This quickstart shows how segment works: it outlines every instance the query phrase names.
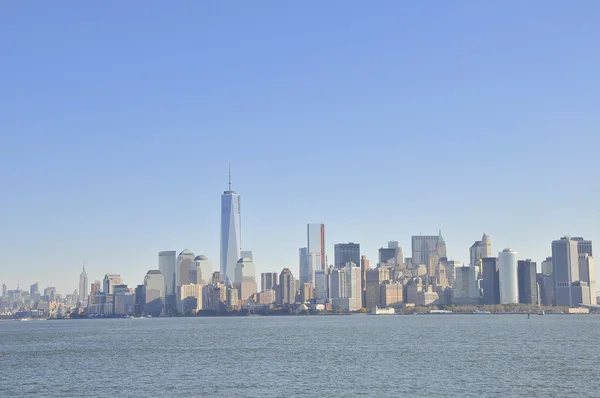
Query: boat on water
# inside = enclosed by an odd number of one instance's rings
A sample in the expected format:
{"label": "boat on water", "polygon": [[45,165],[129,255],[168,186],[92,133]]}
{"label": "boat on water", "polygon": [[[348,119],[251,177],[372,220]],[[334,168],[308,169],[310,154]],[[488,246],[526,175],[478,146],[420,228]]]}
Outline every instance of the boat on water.
{"label": "boat on water", "polygon": [[149,314],[144,317],[148,318],[152,318],[152,315]]}
{"label": "boat on water", "polygon": [[538,313],[538,315],[545,315],[545,311],[543,310],[539,310]]}
{"label": "boat on water", "polygon": [[376,305],[375,309],[371,310],[370,315],[391,315],[395,314],[395,309],[393,308],[378,308]]}
{"label": "boat on water", "polygon": [[476,310],[472,312],[474,313],[472,314],[487,315],[491,314],[491,312],[490,311]]}
{"label": "boat on water", "polygon": [[430,310],[429,313],[432,314],[450,314],[454,313],[452,311],[444,310]]}

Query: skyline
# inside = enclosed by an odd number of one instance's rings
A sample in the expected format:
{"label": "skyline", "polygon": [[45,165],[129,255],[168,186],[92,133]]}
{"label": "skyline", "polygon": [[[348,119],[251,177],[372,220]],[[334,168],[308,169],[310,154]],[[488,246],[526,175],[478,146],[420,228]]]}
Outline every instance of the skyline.
{"label": "skyline", "polygon": [[298,248],[306,246],[306,223],[325,223],[328,262],[332,264],[334,243],[357,242],[373,264],[380,248],[395,239],[408,255],[411,236],[442,231],[451,258],[468,264],[470,246],[485,232],[491,237],[493,255],[507,247],[539,263],[551,253],[551,241],[569,234],[596,241],[600,236],[596,197],[600,192],[600,171],[594,158],[600,148],[599,121],[600,83],[597,79],[600,4],[584,1],[575,10],[562,2],[486,4],[463,2],[436,5],[391,3],[366,6],[352,1],[315,5],[270,3],[268,8],[241,3],[233,9],[224,4],[190,4],[179,8],[155,3],[143,8],[108,1],[102,4],[7,4],[1,11],[0,35],[12,38],[2,45],[6,61],[0,65],[0,75],[5,76],[0,97],[0,249],[0,282],[12,288],[38,282],[65,292],[74,290],[84,260],[90,282],[116,272],[131,286],[141,283],[148,269],[157,269],[157,252],[188,249],[219,264],[220,193],[225,189],[227,160],[233,161],[236,191],[244,196],[242,249],[254,252],[257,273],[289,268],[298,276]]}

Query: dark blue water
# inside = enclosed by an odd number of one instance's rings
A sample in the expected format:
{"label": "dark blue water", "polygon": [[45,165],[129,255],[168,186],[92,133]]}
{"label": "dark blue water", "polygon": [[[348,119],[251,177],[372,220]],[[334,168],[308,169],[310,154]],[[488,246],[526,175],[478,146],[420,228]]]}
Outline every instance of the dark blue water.
{"label": "dark blue water", "polygon": [[0,397],[123,397],[170,396],[309,397],[374,396],[549,397],[600,396],[600,316],[523,316],[448,315],[444,316],[323,316],[299,317],[172,318],[58,321],[0,322]]}

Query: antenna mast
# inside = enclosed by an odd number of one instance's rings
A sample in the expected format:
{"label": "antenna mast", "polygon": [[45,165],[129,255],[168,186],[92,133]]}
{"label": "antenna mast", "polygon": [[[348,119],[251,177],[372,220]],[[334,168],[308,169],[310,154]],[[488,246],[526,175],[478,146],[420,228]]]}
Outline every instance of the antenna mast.
{"label": "antenna mast", "polygon": [[229,161],[229,191],[231,191],[231,161]]}

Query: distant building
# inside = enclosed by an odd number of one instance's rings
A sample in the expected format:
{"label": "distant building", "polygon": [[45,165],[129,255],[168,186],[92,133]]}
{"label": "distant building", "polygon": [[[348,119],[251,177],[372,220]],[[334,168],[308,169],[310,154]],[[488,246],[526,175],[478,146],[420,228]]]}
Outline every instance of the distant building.
{"label": "distant building", "polygon": [[220,276],[223,283],[233,282],[236,263],[241,257],[241,196],[231,189],[231,168],[229,171],[229,181],[228,190],[224,192],[221,197],[221,238],[220,245],[221,249],[220,262]]}
{"label": "distant building", "polygon": [[313,299],[313,288],[311,284],[309,283],[303,283],[300,288],[300,302],[304,303],[309,301]]}
{"label": "distant building", "polygon": [[500,299],[500,304],[510,304],[519,303],[518,278],[518,254],[516,251],[507,248],[500,252],[498,256],[499,277]]}
{"label": "distant building", "polygon": [[325,241],[325,225],[321,223],[309,223],[307,226],[307,258],[314,263],[311,264],[313,272],[319,270],[325,270],[326,264]]}
{"label": "distant building", "polygon": [[379,249],[379,264],[383,265],[384,264],[389,264],[396,265],[396,249],[394,248],[383,248],[383,247]]}
{"label": "distant building", "polygon": [[[591,304],[596,305],[596,270],[595,265],[594,258],[586,252],[578,254],[578,261],[580,280],[581,282],[586,283],[589,289],[589,303],[584,300],[583,299],[582,303],[587,304]],[[591,252],[591,241],[590,243],[589,251]]]}
{"label": "distant building", "polygon": [[299,249],[299,280],[301,284],[308,283],[313,284],[314,270],[310,268],[312,267],[312,263],[309,258],[308,247],[304,247]]}
{"label": "distant building", "polygon": [[226,303],[229,310],[238,310],[239,308],[239,298],[238,294],[239,290],[230,285],[227,289],[227,301]]}
{"label": "distant building", "polygon": [[553,273],[553,266],[552,257],[547,257],[543,262],[542,260],[541,267],[542,275],[552,275]]}
{"label": "distant building", "polygon": [[195,267],[191,267],[195,257],[194,253],[186,249],[179,253],[177,258],[176,277],[176,290],[178,286],[190,284],[192,280],[190,273],[193,269],[195,272]]}
{"label": "distant building", "polygon": [[500,304],[499,270],[498,269],[498,259],[494,257],[481,258],[482,264],[482,274],[483,304],[492,305]]}
{"label": "distant building", "polygon": [[363,295],[363,291],[361,283],[361,274],[360,267],[355,264],[357,263],[348,262],[346,266],[346,274],[347,292],[347,296],[349,300],[349,311],[356,311],[361,309],[363,305],[362,300]]}
{"label": "distant building", "polygon": [[492,254],[491,241],[489,237],[484,233],[480,241],[476,241],[470,248],[470,266],[476,266],[480,259],[487,258],[491,258]]}
{"label": "distant building", "polygon": [[281,273],[279,277],[280,302],[279,305],[290,305],[295,303],[295,297],[296,293],[294,277],[290,269],[288,268],[284,268]]}
{"label": "distant building", "polygon": [[555,286],[554,277],[551,275],[537,274],[536,278],[539,289],[540,304],[543,306],[556,306],[555,295]]}
{"label": "distant building", "polygon": [[340,269],[345,267],[348,262],[351,262],[355,264],[360,264],[361,255],[360,254],[360,244],[351,242],[349,243],[339,243],[334,246],[334,259],[335,267]]}
{"label": "distant building", "polygon": [[518,261],[518,289],[519,303],[524,304],[529,304],[538,305],[538,291],[536,274],[537,264],[530,259]]}
{"label": "distant building", "polygon": [[178,309],[179,313],[183,314],[194,313],[202,309],[202,302],[203,294],[202,289],[203,285],[197,284],[188,284],[186,285],[182,285],[178,287],[177,301],[178,305]]}
{"label": "distant building", "polygon": [[90,294],[93,295],[97,294],[97,293],[101,292],[101,282],[99,281],[94,281],[91,285]]}
{"label": "distant building", "polygon": [[316,270],[315,273],[315,279],[314,298],[318,301],[322,301],[329,298],[329,276],[325,270]]}
{"label": "distant building", "polygon": [[378,268],[367,270],[366,275],[366,295],[365,308],[369,310],[374,308],[377,306],[382,306],[380,298],[380,284],[384,282],[389,280],[389,270],[384,267],[378,267]]}
{"label": "distant building", "polygon": [[191,267],[196,269],[196,277],[195,281],[191,281],[197,284],[205,285],[211,283],[212,273],[213,275],[213,269],[211,261],[204,255],[200,255],[195,257]]}
{"label": "distant building", "polygon": [[329,275],[330,283],[330,297],[333,299],[347,298],[346,285],[346,268],[337,268],[333,269]]}
{"label": "distant building", "polygon": [[430,235],[411,236],[411,242],[412,254],[411,261],[413,265],[425,264],[429,264],[430,254],[435,254],[439,258],[446,257],[446,245],[440,230],[438,236]]}
{"label": "distant building", "polygon": [[363,289],[363,302],[366,306],[366,273],[370,268],[370,262],[366,255],[362,255],[361,258],[361,264],[360,262],[361,270],[361,282]]}
{"label": "distant building", "polygon": [[573,237],[571,239],[577,242],[578,253],[579,255],[583,254],[587,254],[592,257],[593,257],[592,246],[592,241],[590,240],[585,240],[584,238],[580,237]]}
{"label": "distant building", "polygon": [[261,291],[276,290],[278,283],[279,277],[277,272],[270,272],[266,273],[262,273],[261,276]]}
{"label": "distant building", "polygon": [[[87,305],[88,297],[89,293],[88,284],[88,277],[85,269],[85,265],[83,265],[83,270],[79,278],[79,297],[78,301],[83,304],[83,306]],[[36,295],[32,295],[33,298]]]}
{"label": "distant building", "polygon": [[568,237],[563,237],[559,240],[552,241],[553,274],[555,283],[555,288],[556,306],[576,307],[579,304],[576,299],[577,294],[576,290],[580,290],[581,286],[577,285],[579,281],[579,265],[578,242]]}
{"label": "distant building", "polygon": [[255,276],[255,267],[253,261],[247,258],[242,258],[236,263],[235,278],[235,286],[238,290],[238,299],[244,302],[253,295],[257,293],[257,286]]}
{"label": "distant building", "polygon": [[479,291],[477,287],[477,268],[471,266],[455,267],[456,279],[452,291],[452,299],[454,303],[459,305],[474,304],[478,304],[480,299]]}
{"label": "distant building", "polygon": [[173,251],[162,251],[158,253],[159,266],[159,270],[163,276],[165,281],[165,296],[175,295],[176,291],[176,278],[177,256],[176,251],[172,250]]}
{"label": "distant building", "polygon": [[[379,285],[380,289],[380,301],[379,306],[384,307],[394,307],[401,306],[403,302],[403,284],[396,282],[385,281]],[[370,308],[364,306],[368,309]]]}
{"label": "distant building", "polygon": [[146,299],[144,308],[144,312],[153,316],[157,316],[160,315],[164,307],[165,294],[164,293],[165,286],[164,282],[164,278],[162,274],[159,270],[149,270],[146,275],[144,281],[144,295]]}
{"label": "distant building", "polygon": [[108,295],[112,295],[113,293],[113,289],[114,285],[118,285],[122,284],[122,280],[120,276],[121,275],[113,274],[106,274],[104,278],[103,285],[103,292],[107,294]]}

